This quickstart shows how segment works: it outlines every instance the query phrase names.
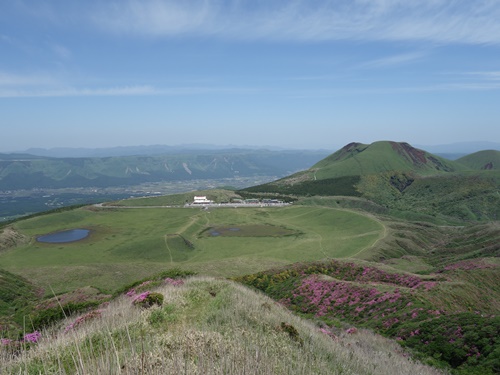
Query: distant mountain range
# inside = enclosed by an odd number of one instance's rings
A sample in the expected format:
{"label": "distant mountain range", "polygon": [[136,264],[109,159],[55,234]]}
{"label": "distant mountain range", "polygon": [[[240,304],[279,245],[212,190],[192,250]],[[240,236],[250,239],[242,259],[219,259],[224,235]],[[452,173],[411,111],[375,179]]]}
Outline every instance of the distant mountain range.
{"label": "distant mountain range", "polygon": [[153,155],[176,154],[208,153],[246,151],[255,150],[278,151],[283,151],[287,149],[274,146],[244,146],[226,145],[222,146],[207,144],[184,144],[175,146],[165,145],[131,146],[125,146],[106,148],[73,148],[61,147],[48,149],[40,148],[32,148],[22,151],[16,153],[40,156],[64,158],[73,157],[108,157],[131,156],[148,156]]}
{"label": "distant mountain range", "polygon": [[[230,145],[194,144],[186,144],[182,145],[156,145],[126,146],[103,148],[76,148],[62,147],[46,149],[44,148],[32,148],[15,152],[17,154],[27,154],[39,156],[64,158],[67,157],[107,157],[168,154],[217,152],[231,150],[258,150],[281,151],[287,150],[286,148],[274,146]],[[478,142],[465,142],[437,145],[414,145],[418,148],[451,159],[455,159],[468,154],[483,150],[500,150],[500,143],[494,142],[476,141]],[[328,150],[331,151],[341,147],[341,145],[333,146]],[[329,151],[325,149],[313,149],[316,151]],[[303,148],[310,150],[314,150],[311,148]]]}
{"label": "distant mountain range", "polygon": [[158,155],[92,157],[72,157],[58,158],[25,154],[0,154],[0,190],[43,188],[131,186],[146,182],[173,181],[261,176],[274,176],[278,178],[297,171],[305,169],[327,155],[327,151],[308,151],[294,150],[290,151],[244,150],[236,149],[232,150],[213,150],[174,152]]}

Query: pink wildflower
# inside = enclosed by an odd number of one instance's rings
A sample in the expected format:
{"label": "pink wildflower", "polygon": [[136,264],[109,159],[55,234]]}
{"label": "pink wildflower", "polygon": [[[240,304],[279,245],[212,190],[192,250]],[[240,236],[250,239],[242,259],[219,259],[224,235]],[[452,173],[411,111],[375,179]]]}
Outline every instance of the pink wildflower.
{"label": "pink wildflower", "polygon": [[35,331],[32,333],[26,334],[24,337],[24,341],[26,342],[37,343],[38,341],[41,337],[41,333],[39,331]]}
{"label": "pink wildflower", "polygon": [[347,328],[346,333],[351,334],[355,334],[359,331],[354,327],[352,327],[348,329]]}
{"label": "pink wildflower", "polygon": [[140,294],[133,299],[133,303],[136,304],[142,302],[149,296],[150,292],[148,291],[147,291]]}
{"label": "pink wildflower", "polygon": [[0,343],[3,345],[9,345],[14,342],[12,341],[14,340],[3,338],[2,338],[1,340],[0,338]]}

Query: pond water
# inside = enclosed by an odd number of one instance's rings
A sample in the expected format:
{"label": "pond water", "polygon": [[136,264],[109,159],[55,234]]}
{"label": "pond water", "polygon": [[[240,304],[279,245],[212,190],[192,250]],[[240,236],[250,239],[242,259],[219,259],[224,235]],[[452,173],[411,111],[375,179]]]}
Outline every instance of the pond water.
{"label": "pond water", "polygon": [[37,242],[50,243],[62,243],[73,242],[78,241],[85,238],[90,234],[90,230],[86,229],[73,229],[71,230],[67,230],[49,234],[37,237]]}

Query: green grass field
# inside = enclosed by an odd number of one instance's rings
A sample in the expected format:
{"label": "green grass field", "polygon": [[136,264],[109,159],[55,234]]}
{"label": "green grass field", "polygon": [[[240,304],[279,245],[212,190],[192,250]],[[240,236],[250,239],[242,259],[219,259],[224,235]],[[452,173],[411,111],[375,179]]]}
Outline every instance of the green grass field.
{"label": "green grass field", "polygon": [[[208,275],[229,277],[262,270],[294,262],[349,257],[361,252],[383,236],[384,226],[372,218],[349,211],[320,207],[287,207],[283,208],[220,208],[208,210],[181,208],[108,208],[102,209],[84,208],[57,214],[42,216],[18,222],[15,227],[19,232],[32,237],[31,242],[3,253],[0,257],[0,267],[24,276],[49,292],[51,286],[57,294],[90,284],[108,293],[126,284],[169,268],[181,268]],[[92,230],[88,238],[77,242],[62,244],[49,244],[36,242],[36,236],[72,228],[86,228]],[[208,228],[240,228],[242,232],[213,237],[206,234]]]}

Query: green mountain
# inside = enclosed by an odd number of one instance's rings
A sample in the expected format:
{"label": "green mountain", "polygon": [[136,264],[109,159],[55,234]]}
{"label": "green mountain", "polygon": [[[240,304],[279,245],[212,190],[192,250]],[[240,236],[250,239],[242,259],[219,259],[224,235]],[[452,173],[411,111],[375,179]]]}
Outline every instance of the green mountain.
{"label": "green mountain", "polygon": [[[451,161],[413,147],[409,144],[386,141],[369,144],[351,143],[317,163],[307,170],[270,183],[249,188],[242,190],[242,194],[256,195],[264,193],[279,195],[306,196],[341,196],[360,197],[375,203],[383,209],[397,211],[416,218],[427,220],[458,220],[462,221],[487,220],[497,220],[500,216],[500,171],[495,170],[497,151],[480,152],[456,161]],[[488,169],[480,168],[486,165],[492,167]]]}
{"label": "green mountain", "polygon": [[156,181],[170,181],[258,176],[283,176],[308,167],[326,155],[324,151],[219,150],[215,151],[206,150],[189,153],[170,154],[150,156],[134,156],[91,158],[58,158],[38,157],[31,155],[0,155],[0,190],[44,188],[87,187],[101,187],[131,185]]}
{"label": "green mountain", "polygon": [[456,161],[466,166],[471,169],[478,170],[500,170],[500,151],[494,150],[483,150],[460,158]]}
{"label": "green mountain", "polygon": [[348,176],[366,175],[396,170],[416,173],[420,175],[429,175],[441,172],[452,172],[465,169],[464,167],[456,163],[413,147],[407,143],[401,143],[389,141],[379,141],[369,145],[358,143],[351,143],[317,163],[306,174],[316,180],[320,180]]}

